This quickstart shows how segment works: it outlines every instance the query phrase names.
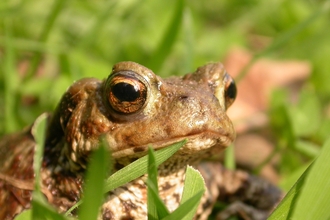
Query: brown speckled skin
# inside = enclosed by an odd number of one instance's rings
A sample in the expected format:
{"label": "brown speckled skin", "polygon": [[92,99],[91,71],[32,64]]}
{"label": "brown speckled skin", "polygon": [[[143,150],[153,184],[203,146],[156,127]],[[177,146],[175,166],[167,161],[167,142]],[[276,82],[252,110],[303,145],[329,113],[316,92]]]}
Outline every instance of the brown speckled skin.
{"label": "brown speckled skin", "polygon": [[[107,83],[93,78],[82,79],[74,83],[63,96],[54,114],[50,119],[47,135],[43,164],[41,172],[43,192],[50,203],[60,212],[64,212],[80,199],[83,182],[83,176],[91,151],[97,147],[100,136],[104,135],[111,148],[112,155],[117,169],[146,154],[147,147],[150,143],[157,150],[184,139],[188,139],[188,143],[184,146],[171,158],[159,167],[159,181],[160,195],[171,212],[178,206],[181,196],[185,169],[188,164],[195,164],[201,159],[215,154],[221,151],[233,141],[235,134],[232,124],[225,112],[226,108],[225,90],[226,82],[225,71],[221,63],[208,64],[181,78],[175,77],[163,80],[157,76],[149,69],[133,62],[123,62],[115,65],[112,74],[125,71],[134,71],[146,86],[147,90],[146,102],[139,111],[131,114],[124,114],[116,112],[109,103],[108,98],[109,91]],[[35,143],[29,128],[22,132],[2,139],[0,145],[0,219],[11,219],[23,210],[30,208],[31,191],[34,176],[32,166]],[[100,219],[147,219],[145,175],[136,180],[109,193],[101,209]],[[200,206],[197,218],[205,219],[210,212],[220,190],[212,190],[206,193]],[[206,182],[210,181],[217,185],[213,178],[206,178]],[[215,175],[222,175],[218,168]]]}
{"label": "brown speckled skin", "polygon": [[[30,208],[30,203],[32,192],[29,190],[22,189],[24,187],[18,187],[11,183],[12,182],[3,181],[3,179],[7,179],[7,176],[18,180],[27,181],[31,183],[34,178],[34,174],[32,166],[34,149],[35,143],[33,138],[30,132],[29,133],[30,129],[27,129],[20,134],[15,134],[4,137],[0,142],[0,208],[0,219],[11,219],[15,214],[20,212],[25,209]],[[30,186],[26,187],[32,189],[32,183]],[[21,186],[23,184],[17,183],[18,186]]]}

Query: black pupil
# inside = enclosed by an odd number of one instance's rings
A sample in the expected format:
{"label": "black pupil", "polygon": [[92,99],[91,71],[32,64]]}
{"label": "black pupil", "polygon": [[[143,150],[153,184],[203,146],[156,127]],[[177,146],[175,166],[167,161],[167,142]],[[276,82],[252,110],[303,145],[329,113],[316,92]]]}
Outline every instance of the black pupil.
{"label": "black pupil", "polygon": [[228,87],[226,92],[226,96],[227,96],[232,99],[235,99],[237,94],[237,89],[234,81],[231,81],[229,86]]}
{"label": "black pupil", "polygon": [[112,89],[113,94],[121,101],[126,101],[130,102],[131,101],[135,101],[139,96],[139,90],[134,85],[126,83],[121,82],[113,86]]}

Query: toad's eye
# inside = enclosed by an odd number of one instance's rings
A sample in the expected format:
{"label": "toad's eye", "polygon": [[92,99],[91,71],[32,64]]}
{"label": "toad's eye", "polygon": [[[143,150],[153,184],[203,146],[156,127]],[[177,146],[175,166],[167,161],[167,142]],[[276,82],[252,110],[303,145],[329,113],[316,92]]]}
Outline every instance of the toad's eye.
{"label": "toad's eye", "polygon": [[113,110],[119,113],[129,114],[137,112],[144,107],[147,97],[147,86],[145,81],[139,78],[137,74],[131,71],[122,71],[112,75],[107,79],[106,84],[106,94],[108,98],[109,103]]}
{"label": "toad's eye", "polygon": [[225,97],[226,109],[227,109],[232,105],[235,100],[237,94],[237,90],[235,82],[232,77],[228,74],[226,73],[224,80],[225,80]]}

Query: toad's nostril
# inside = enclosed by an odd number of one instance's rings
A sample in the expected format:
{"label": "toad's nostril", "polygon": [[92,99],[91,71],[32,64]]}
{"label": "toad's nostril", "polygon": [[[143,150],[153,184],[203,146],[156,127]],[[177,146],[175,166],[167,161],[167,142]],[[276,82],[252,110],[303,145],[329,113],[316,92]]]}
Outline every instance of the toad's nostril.
{"label": "toad's nostril", "polygon": [[188,96],[186,95],[182,95],[178,98],[183,99],[188,99]]}

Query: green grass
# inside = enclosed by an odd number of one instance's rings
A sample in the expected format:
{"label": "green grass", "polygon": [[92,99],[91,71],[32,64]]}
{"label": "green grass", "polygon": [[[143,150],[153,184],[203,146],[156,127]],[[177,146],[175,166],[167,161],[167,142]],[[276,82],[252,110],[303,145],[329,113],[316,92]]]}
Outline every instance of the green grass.
{"label": "green grass", "polygon": [[[0,135],[16,131],[30,124],[43,112],[53,110],[67,87],[75,80],[84,77],[106,78],[114,63],[125,60],[138,62],[151,68],[158,74],[164,77],[171,75],[181,75],[211,61],[221,61],[231,47],[239,46],[254,52],[254,61],[264,57],[281,60],[297,59],[309,61],[312,67],[312,76],[303,84],[303,90],[297,98],[297,102],[290,102],[287,91],[279,89],[273,92],[271,104],[268,111],[271,122],[270,126],[275,146],[274,155],[282,154],[278,169],[283,180],[280,187],[288,191],[309,164],[315,161],[306,175],[317,180],[311,184],[317,189],[329,188],[329,184],[318,179],[328,175],[327,165],[323,159],[327,152],[330,124],[329,102],[330,98],[330,61],[329,1],[303,1],[299,0],[285,1],[272,0],[268,1],[257,0],[249,1],[181,1],[136,1],[67,1],[61,0],[45,1],[9,0],[0,2]],[[290,217],[294,213],[304,213],[306,199],[318,194],[309,190],[309,178],[305,177],[304,191],[307,195],[298,196],[291,200],[296,205],[289,205]],[[267,45],[261,47],[253,43],[257,36],[267,39]],[[329,206],[329,200],[319,200],[318,208]],[[324,190],[324,197],[328,198],[330,190]],[[243,71],[239,78],[245,77]],[[320,166],[325,169],[315,169]]]}

